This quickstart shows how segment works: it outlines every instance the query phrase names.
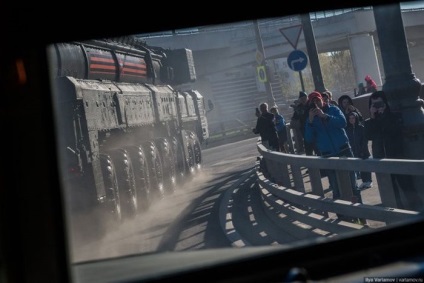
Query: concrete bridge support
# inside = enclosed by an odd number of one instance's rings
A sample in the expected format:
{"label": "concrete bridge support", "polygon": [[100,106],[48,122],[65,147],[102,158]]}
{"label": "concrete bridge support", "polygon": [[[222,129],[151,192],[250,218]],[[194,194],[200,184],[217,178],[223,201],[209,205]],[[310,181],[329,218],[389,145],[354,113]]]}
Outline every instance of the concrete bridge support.
{"label": "concrete bridge support", "polygon": [[355,73],[355,77],[358,83],[365,83],[364,79],[366,75],[370,75],[375,81],[380,88],[382,85],[382,80],[375,47],[374,42],[373,36],[369,34],[358,34],[354,35],[349,35],[349,45]]}
{"label": "concrete bridge support", "polygon": [[[412,70],[407,44],[401,11],[399,4],[394,4],[386,7],[374,6],[374,13],[382,56],[386,79],[383,88],[387,95],[389,104],[392,110],[401,112],[403,119],[403,131],[404,141],[403,148],[407,159],[424,159],[424,103],[420,96],[422,86],[421,82],[415,75]],[[414,180],[415,187],[420,193],[423,199],[424,193],[423,189],[424,185],[424,180],[423,176],[416,176]]]}

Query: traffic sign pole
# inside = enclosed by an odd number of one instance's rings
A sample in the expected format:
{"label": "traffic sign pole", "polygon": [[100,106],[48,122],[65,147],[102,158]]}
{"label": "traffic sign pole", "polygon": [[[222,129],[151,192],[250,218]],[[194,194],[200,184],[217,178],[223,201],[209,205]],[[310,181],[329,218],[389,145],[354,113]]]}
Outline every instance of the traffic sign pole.
{"label": "traffic sign pole", "polygon": [[297,49],[298,42],[303,28],[302,24],[286,28],[279,29],[282,34],[293,47],[295,49],[289,56],[287,60],[288,66],[293,70],[299,72],[299,76],[301,84],[302,91],[305,91],[304,81],[303,80],[302,71],[306,66],[308,62],[306,55],[301,51]]}
{"label": "traffic sign pole", "polygon": [[313,29],[309,13],[305,13],[300,16],[303,27],[306,47],[307,47],[307,52],[309,56],[312,75],[314,83],[315,90],[322,92],[326,90],[323,79],[320,64],[314,36]]}
{"label": "traffic sign pole", "polygon": [[302,71],[299,71],[299,75],[301,84],[302,91],[306,92],[305,91],[305,88],[303,78]]}
{"label": "traffic sign pole", "polygon": [[[269,79],[266,79],[266,73],[264,73],[265,77],[264,83],[268,98],[268,102],[269,106],[273,106],[276,105],[275,99],[274,97]],[[258,21],[256,20],[255,19],[254,24],[255,32],[258,49],[262,54],[265,59],[266,59],[266,54],[265,54],[263,46],[259,28]],[[260,74],[258,68],[258,75]],[[261,77],[258,78],[261,80]]]}

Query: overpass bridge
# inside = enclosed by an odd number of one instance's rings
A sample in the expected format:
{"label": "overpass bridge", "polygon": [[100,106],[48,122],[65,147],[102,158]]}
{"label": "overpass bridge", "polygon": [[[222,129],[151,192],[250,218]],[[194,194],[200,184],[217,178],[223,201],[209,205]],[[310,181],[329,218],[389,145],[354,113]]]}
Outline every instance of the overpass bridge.
{"label": "overpass bridge", "polygon": [[[141,37],[149,44],[169,48],[189,48],[195,52],[213,52],[213,50],[224,50],[231,60],[225,60],[207,68],[202,68],[201,63],[196,61],[196,69],[202,70],[199,75],[221,72],[233,68],[243,66],[250,66],[255,63],[256,57],[257,43],[254,32],[253,22],[244,22],[217,26],[208,26],[179,31],[153,34]],[[350,49],[354,53],[363,51],[364,46],[355,44],[355,38],[365,37],[373,41],[378,49],[379,45],[372,8],[366,7],[360,8],[339,10],[317,13],[310,13],[318,52],[323,53]],[[288,17],[258,20],[258,23],[263,43],[266,59],[270,60],[280,58],[286,58],[293,49],[292,45],[285,39],[280,30],[300,25],[301,23],[299,15]],[[415,58],[415,50],[421,52],[424,44],[424,6],[419,9],[402,9],[402,15],[411,59],[424,60],[424,58]],[[297,49],[306,50],[304,34],[300,33]],[[420,73],[424,75],[424,69]]]}
{"label": "overpass bridge", "polygon": [[[256,74],[257,40],[253,21],[216,26],[209,26],[151,35],[141,37],[149,44],[166,48],[190,48],[193,52],[198,81],[189,86],[199,90],[207,100],[213,101],[216,107],[208,115],[211,135],[238,125],[255,123],[254,109],[259,103],[267,100],[264,84],[258,81]],[[347,85],[325,83],[327,88],[332,91],[335,99],[344,94],[353,95],[358,82],[363,82],[365,75],[370,74],[380,87],[384,82],[384,69],[379,58],[379,43],[372,7],[329,11],[310,14],[317,50],[320,53],[349,50],[354,81]],[[281,113],[287,118],[291,116],[292,111],[289,105],[296,98],[300,89],[298,74],[287,67],[286,58],[294,48],[281,33],[281,29],[299,26],[301,22],[299,14],[290,17],[263,19],[259,20],[258,24],[264,49],[265,62],[270,69],[272,92]],[[418,79],[424,80],[424,8],[401,9],[412,69]],[[302,31],[296,48],[306,52],[305,38]]]}

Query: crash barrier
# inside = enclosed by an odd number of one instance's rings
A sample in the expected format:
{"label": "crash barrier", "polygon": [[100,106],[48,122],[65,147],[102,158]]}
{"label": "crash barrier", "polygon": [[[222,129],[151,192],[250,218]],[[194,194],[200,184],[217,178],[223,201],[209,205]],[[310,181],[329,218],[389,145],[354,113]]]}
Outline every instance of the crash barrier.
{"label": "crash barrier", "polygon": [[[397,208],[396,200],[391,180],[390,174],[402,174],[418,176],[424,176],[424,160],[372,159],[363,160],[358,158],[334,157],[326,158],[315,156],[288,154],[268,150],[261,144],[259,138],[257,146],[260,155],[256,170],[264,208],[276,219],[287,216],[308,225],[336,233],[351,229],[361,229],[365,227],[375,227],[369,223],[374,223],[376,228],[416,217],[420,212]],[[353,169],[362,172],[366,171],[375,173],[379,196],[381,203],[372,205],[357,203],[351,189],[349,173]],[[327,196],[328,192],[323,189],[323,182],[326,178],[321,176],[321,169],[330,169],[335,170],[340,191],[340,199],[333,199]],[[355,225],[352,219],[361,219]]]}

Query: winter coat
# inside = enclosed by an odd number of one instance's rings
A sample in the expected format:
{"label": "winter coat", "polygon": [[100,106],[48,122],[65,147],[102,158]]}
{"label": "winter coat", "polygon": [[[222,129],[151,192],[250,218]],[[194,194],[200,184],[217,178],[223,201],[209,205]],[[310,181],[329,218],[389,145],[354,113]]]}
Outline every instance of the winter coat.
{"label": "winter coat", "polygon": [[404,158],[403,149],[402,124],[402,118],[400,113],[389,111],[387,108],[384,113],[373,119],[369,118],[365,121],[365,132],[367,139],[372,141],[372,152],[373,158]]}
{"label": "winter coat", "polygon": [[274,118],[275,118],[275,125],[277,132],[278,132],[282,131],[286,129],[286,125],[284,124],[286,124],[285,119],[281,114],[276,114]]}
{"label": "winter coat", "polygon": [[263,142],[268,140],[269,145],[276,148],[280,148],[279,147],[278,137],[274,121],[274,116],[273,114],[269,112],[264,112],[266,113],[262,113],[260,117],[258,117],[256,126],[255,131],[256,134],[260,134],[262,143]]}
{"label": "winter coat", "polygon": [[325,114],[327,114],[326,118],[320,118],[316,115],[311,124],[308,119],[305,125],[305,140],[310,143],[314,143],[319,151],[321,156],[327,157],[330,156],[337,156],[340,152],[350,148],[349,140],[346,134],[345,128],[347,124],[345,116],[337,106],[326,104],[322,109]]}
{"label": "winter coat", "polygon": [[306,104],[301,104],[301,103],[297,105],[294,108],[293,116],[291,118],[290,124],[291,128],[300,128],[303,132],[307,114],[307,112],[308,108]]}
{"label": "winter coat", "polygon": [[[348,113],[347,125],[345,129],[348,137],[351,148],[352,148],[353,156],[365,159],[370,157],[370,153],[368,147],[368,140],[365,135],[365,127],[359,123],[359,119],[357,114],[354,112]],[[355,123],[353,126],[349,121],[349,117],[354,115],[355,119]]]}
{"label": "winter coat", "polygon": [[366,91],[367,93],[371,93],[377,91],[377,85],[375,81],[368,75],[365,77],[366,85]]}
{"label": "winter coat", "polygon": [[277,114],[276,116],[275,114],[275,126],[280,140],[286,142],[287,140],[287,131],[285,119],[281,114]]}
{"label": "winter coat", "polygon": [[[361,112],[353,105],[353,101],[351,97],[348,95],[343,95],[339,97],[338,101],[338,105],[340,109],[345,116],[346,120],[347,119],[347,115],[351,112],[355,112],[358,116],[360,125],[361,124],[363,124],[364,120]],[[344,110],[342,107],[342,101],[345,100],[346,98],[349,102],[349,105],[352,105],[354,109],[353,111],[347,112],[345,108]]]}

